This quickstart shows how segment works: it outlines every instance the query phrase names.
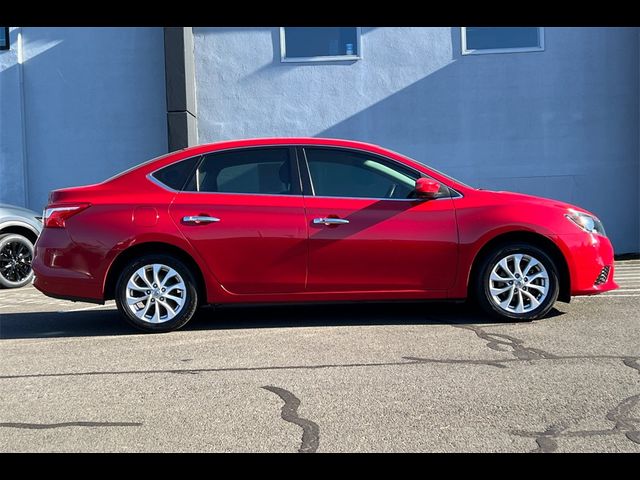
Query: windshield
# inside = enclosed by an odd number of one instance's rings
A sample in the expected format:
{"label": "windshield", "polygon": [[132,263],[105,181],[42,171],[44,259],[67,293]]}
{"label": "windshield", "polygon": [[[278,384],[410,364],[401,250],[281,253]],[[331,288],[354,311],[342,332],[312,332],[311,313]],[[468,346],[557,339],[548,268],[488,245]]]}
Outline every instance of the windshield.
{"label": "windshield", "polygon": [[428,168],[433,171],[444,177],[457,183],[463,186],[470,188],[474,188],[465,183],[438,170],[429,165],[428,164]]}
{"label": "windshield", "polygon": [[470,188],[474,188],[467,184],[436,169],[427,163],[421,162],[410,157],[394,151],[389,149],[389,150],[396,154],[400,156],[419,163],[426,166],[431,170],[446,178],[447,179],[457,183],[465,187]]}

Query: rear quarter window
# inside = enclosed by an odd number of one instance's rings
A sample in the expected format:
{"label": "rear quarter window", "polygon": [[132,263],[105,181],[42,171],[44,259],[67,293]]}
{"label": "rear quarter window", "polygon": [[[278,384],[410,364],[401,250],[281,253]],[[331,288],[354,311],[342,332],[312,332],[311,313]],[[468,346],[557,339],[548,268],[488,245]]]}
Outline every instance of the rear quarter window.
{"label": "rear quarter window", "polygon": [[192,174],[201,156],[197,156],[169,165],[153,173],[152,176],[161,183],[174,190],[178,191],[182,190]]}

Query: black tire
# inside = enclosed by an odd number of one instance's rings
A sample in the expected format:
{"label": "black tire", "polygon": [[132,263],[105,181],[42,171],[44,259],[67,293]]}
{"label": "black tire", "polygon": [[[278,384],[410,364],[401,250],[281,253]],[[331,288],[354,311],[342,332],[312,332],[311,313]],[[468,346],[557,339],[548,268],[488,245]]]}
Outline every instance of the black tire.
{"label": "black tire", "polygon": [[31,265],[34,255],[34,246],[28,238],[18,234],[9,233],[0,235],[0,286],[4,288],[19,288],[31,283],[34,275]]}
{"label": "black tire", "polygon": [[[544,251],[538,247],[527,243],[515,243],[511,244],[498,246],[488,253],[481,261],[474,283],[475,299],[485,312],[498,319],[505,321],[531,321],[545,316],[554,305],[559,295],[559,289],[558,270],[552,258]],[[493,299],[490,289],[490,277],[493,269],[503,258],[513,254],[523,254],[539,261],[546,270],[548,276],[547,293],[545,297],[538,306],[526,312],[518,313],[500,307]],[[531,302],[525,294],[521,294],[525,300],[531,307]],[[538,290],[528,287],[528,291],[537,295]],[[499,299],[508,298],[510,290],[502,297],[498,296]],[[513,299],[517,304],[518,298],[515,294]],[[507,286],[507,283],[497,284]],[[539,280],[540,283],[546,280]]]}
{"label": "black tire", "polygon": [[[118,278],[115,290],[115,299],[118,310],[127,322],[138,329],[148,332],[162,333],[179,329],[189,322],[198,308],[199,300],[197,284],[194,276],[190,269],[180,260],[172,256],[164,254],[148,254],[133,260],[123,269]],[[173,318],[159,323],[152,323],[139,318],[129,307],[127,303],[127,284],[131,278],[140,268],[154,264],[167,266],[175,270],[182,279],[185,286],[184,293],[184,302],[181,308]],[[161,308],[157,303],[148,310]],[[168,311],[164,308],[164,312],[168,315]]]}

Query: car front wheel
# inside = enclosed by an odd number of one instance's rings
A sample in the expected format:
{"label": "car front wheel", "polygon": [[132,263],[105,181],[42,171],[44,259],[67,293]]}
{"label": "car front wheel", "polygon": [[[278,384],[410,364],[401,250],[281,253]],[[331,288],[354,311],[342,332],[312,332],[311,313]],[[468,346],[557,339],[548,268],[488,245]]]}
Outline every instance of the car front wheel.
{"label": "car front wheel", "polygon": [[144,256],[134,260],[121,272],[116,287],[115,298],[118,309],[127,321],[136,328],[149,332],[167,332],[181,328],[192,318],[198,306],[198,291],[194,277],[189,268],[181,261],[173,256],[157,254]]}
{"label": "car front wheel", "polygon": [[6,288],[18,288],[26,285],[30,283],[33,277],[33,271],[31,265],[34,255],[34,247],[30,240],[23,236],[18,234],[5,234],[0,236],[0,286]]}
{"label": "car front wheel", "polygon": [[497,247],[484,258],[476,281],[475,290],[478,302],[487,313],[504,320],[529,321],[545,316],[557,300],[559,292],[559,284],[557,268],[550,256],[538,247],[523,243]]}

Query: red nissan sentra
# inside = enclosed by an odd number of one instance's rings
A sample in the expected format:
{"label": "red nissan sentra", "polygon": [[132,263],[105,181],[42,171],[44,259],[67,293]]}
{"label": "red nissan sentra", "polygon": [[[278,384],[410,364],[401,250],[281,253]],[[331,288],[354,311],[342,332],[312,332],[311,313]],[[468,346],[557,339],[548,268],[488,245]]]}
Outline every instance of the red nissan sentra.
{"label": "red nissan sentra", "polygon": [[505,320],[524,321],[543,317],[558,300],[569,302],[572,295],[588,295],[615,289],[613,249],[598,218],[584,209],[554,200],[513,193],[478,190],[393,151],[361,142],[316,138],[275,138],[229,141],[189,148],[144,163],[99,184],[52,191],[44,216],[45,227],[37,243],[33,265],[36,288],[51,297],[100,303],[114,298],[123,317],[139,329],[163,333],[186,325],[201,304],[419,299],[476,300],[484,310]]}

